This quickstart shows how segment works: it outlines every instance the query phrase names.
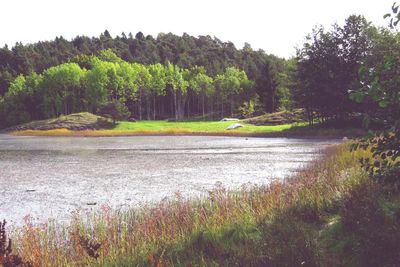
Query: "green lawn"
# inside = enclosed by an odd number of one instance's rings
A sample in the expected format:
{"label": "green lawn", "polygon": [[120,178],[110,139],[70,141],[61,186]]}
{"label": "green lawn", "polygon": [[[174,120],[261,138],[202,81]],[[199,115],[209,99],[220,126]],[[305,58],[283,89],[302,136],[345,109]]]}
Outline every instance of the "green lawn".
{"label": "green lawn", "polygon": [[362,136],[366,133],[358,128],[329,128],[318,125],[310,126],[306,123],[298,123],[267,126],[259,126],[238,121],[243,127],[232,130],[227,130],[228,126],[237,122],[233,121],[222,122],[220,121],[172,122],[162,121],[142,121],[134,122],[120,121],[113,129],[106,129],[94,130],[90,129],[82,130],[71,130],[64,128],[45,130],[36,130],[32,129],[12,131],[16,135],[53,136],[120,136],[143,135],[210,135],[233,136],[266,136],[315,137],[341,137],[345,136],[349,137]]}
{"label": "green lawn", "polygon": [[258,134],[280,132],[290,129],[295,125],[293,124],[288,124],[273,126],[258,126],[250,124],[245,124],[240,122],[244,127],[232,130],[227,130],[228,126],[236,122],[232,121],[224,122],[217,121],[189,122],[178,122],[156,121],[150,121],[128,122],[124,121],[119,123],[112,131],[142,132],[147,133],[200,133],[204,133],[209,134],[213,133],[218,134],[232,134],[236,133],[249,134]]}
{"label": "green lawn", "polygon": [[342,136],[353,137],[362,136],[366,134],[362,129],[356,128],[340,128],[324,127],[320,125],[309,126],[308,123],[297,123],[276,125],[260,126],[237,121],[244,126],[233,130],[227,130],[228,126],[237,122],[233,121],[224,122],[218,121],[182,122],[151,121],[127,122],[123,121],[118,123],[116,127],[108,132],[110,134],[146,134],[200,134],[210,135],[214,134],[219,135],[258,136],[307,136],[344,137]]}

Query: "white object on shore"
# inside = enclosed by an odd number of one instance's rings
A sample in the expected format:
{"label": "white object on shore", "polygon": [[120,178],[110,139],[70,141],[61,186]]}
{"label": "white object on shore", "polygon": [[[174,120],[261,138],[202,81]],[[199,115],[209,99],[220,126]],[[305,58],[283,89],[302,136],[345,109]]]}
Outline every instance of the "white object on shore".
{"label": "white object on shore", "polygon": [[221,121],[239,121],[239,119],[237,118],[225,118],[221,119]]}
{"label": "white object on shore", "polygon": [[243,125],[239,123],[235,123],[230,125],[227,127],[227,130],[231,130],[236,129],[242,127],[243,127]]}

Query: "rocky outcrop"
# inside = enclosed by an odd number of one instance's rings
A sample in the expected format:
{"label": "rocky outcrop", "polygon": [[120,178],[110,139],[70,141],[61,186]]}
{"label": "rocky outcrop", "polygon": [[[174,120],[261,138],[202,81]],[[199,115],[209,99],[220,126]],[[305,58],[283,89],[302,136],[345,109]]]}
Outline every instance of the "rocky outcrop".
{"label": "rocky outcrop", "polygon": [[11,127],[4,130],[7,132],[27,130],[46,130],[61,129],[78,130],[99,129],[110,128],[113,126],[112,121],[106,118],[99,116],[86,112],[77,113],[64,116],[63,115],[57,118],[45,120],[35,121]]}

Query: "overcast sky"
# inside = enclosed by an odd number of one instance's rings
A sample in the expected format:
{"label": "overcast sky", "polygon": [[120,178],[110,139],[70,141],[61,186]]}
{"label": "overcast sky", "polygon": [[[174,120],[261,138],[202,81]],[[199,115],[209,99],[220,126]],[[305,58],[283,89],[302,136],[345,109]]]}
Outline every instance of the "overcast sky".
{"label": "overcast sky", "polygon": [[60,35],[69,40],[78,35],[97,36],[107,28],[113,37],[123,32],[128,33],[141,31],[146,35],[150,34],[154,36],[161,32],[170,32],[180,35],[185,32],[193,36],[204,35],[215,36],[223,41],[232,41],[238,49],[243,47],[244,42],[249,42],[254,49],[262,49],[269,53],[284,57],[294,56],[295,46],[301,44],[303,39],[312,29],[316,24],[321,24],[328,28],[336,22],[343,25],[345,18],[352,14],[362,14],[376,25],[386,25],[383,15],[389,12],[393,0],[276,0],[272,1],[264,0],[148,0],[54,0],[1,0],[0,11],[0,46],[7,44],[12,47],[16,42],[30,43],[42,40],[50,40]]}

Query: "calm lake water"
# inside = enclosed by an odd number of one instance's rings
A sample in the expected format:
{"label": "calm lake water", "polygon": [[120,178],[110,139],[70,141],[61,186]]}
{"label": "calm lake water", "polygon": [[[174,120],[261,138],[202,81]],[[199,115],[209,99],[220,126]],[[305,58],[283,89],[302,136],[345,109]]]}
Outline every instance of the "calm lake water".
{"label": "calm lake water", "polygon": [[84,138],[67,138],[17,137],[0,134],[0,219],[6,218],[11,224],[20,225],[26,215],[32,216],[35,222],[43,222],[50,218],[59,221],[66,221],[74,210],[92,210],[104,203],[114,208],[123,208],[151,203],[173,195],[178,192],[185,196],[196,196],[205,194],[219,183],[229,189],[238,189],[244,184],[267,184],[272,180],[286,177],[320,155],[321,150],[328,145],[339,143],[339,140],[270,138],[167,136]]}

